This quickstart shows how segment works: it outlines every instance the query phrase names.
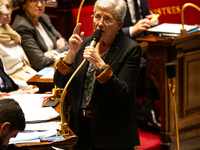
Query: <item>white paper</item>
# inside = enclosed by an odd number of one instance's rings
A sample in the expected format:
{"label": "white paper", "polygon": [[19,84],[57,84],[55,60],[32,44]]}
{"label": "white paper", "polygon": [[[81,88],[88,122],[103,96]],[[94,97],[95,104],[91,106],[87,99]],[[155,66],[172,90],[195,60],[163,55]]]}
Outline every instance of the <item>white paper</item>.
{"label": "white paper", "polygon": [[18,102],[22,109],[25,115],[26,122],[34,122],[43,121],[47,121],[51,119],[53,119],[59,116],[59,113],[55,111],[52,107],[41,107],[43,102],[43,98],[46,96],[50,96],[52,94],[9,94],[11,95],[6,97],[11,98],[12,98],[16,100]]}
{"label": "white paper", "polygon": [[[164,23],[159,25],[158,25],[154,27],[147,29],[148,32],[163,33],[167,33],[180,34],[180,29],[182,29],[182,24],[176,24],[168,23]],[[184,25],[184,29],[185,28],[187,32],[191,30],[199,28],[199,26],[197,25]]]}
{"label": "white paper", "polygon": [[52,70],[48,72],[39,78],[43,79],[53,79],[54,74],[54,70]]}
{"label": "white paper", "polygon": [[53,130],[38,131],[30,130],[32,131],[26,131],[26,130],[23,132],[18,133],[18,134],[15,138],[11,138],[9,144],[18,143],[24,143],[21,141],[24,141],[38,139],[41,137],[46,137],[53,136],[57,134],[57,130],[55,129],[51,129]]}

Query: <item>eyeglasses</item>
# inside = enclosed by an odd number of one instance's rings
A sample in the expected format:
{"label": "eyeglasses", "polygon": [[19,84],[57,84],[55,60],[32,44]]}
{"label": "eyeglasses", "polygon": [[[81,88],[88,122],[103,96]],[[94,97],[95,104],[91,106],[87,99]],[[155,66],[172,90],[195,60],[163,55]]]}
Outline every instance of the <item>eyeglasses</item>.
{"label": "eyeglasses", "polygon": [[108,17],[103,18],[102,19],[100,15],[94,15],[93,18],[94,21],[97,22],[101,21],[101,19],[104,24],[109,24],[115,22],[115,20],[112,20],[112,19]]}
{"label": "eyeglasses", "polygon": [[36,5],[40,2],[42,4],[46,4],[47,0],[30,0],[32,4]]}

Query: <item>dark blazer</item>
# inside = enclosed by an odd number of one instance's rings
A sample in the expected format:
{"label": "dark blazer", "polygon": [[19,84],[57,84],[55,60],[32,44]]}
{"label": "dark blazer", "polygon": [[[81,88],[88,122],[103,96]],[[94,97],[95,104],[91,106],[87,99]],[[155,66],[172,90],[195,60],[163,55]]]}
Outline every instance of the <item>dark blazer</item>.
{"label": "dark blazer", "polygon": [[[30,20],[26,15],[25,12],[21,12],[21,13],[17,15],[12,25],[12,28],[19,33],[22,39],[22,43],[21,44],[30,62],[33,66],[34,69],[38,71],[45,67],[49,66],[55,63],[53,58],[49,58],[45,56],[44,57],[44,52],[48,51],[47,47],[43,38]],[[39,18],[39,22],[40,22],[52,41],[53,41],[54,46],[54,50],[55,50],[60,53],[68,50],[69,49],[69,45],[67,41],[65,41],[66,43],[65,47],[61,48],[62,49],[57,49],[56,42],[56,40],[62,37],[58,31],[54,28],[51,22],[49,17],[45,14],[44,14]]]}
{"label": "dark blazer", "polygon": [[[112,77],[105,83],[101,85],[96,79],[95,84],[91,102],[92,106],[91,111],[91,134],[92,142],[95,148],[104,149],[119,149],[132,148],[137,145],[139,145],[139,137],[138,132],[136,108],[135,95],[135,84],[137,80],[139,72],[140,61],[141,55],[141,48],[136,42],[125,36],[121,29],[107,54],[105,59],[105,63],[109,65],[112,69],[113,73]],[[87,60],[75,76],[71,84],[73,88],[73,99],[71,111],[70,123],[70,127],[77,135],[78,119],[79,113],[83,90],[85,79],[86,74],[89,62]],[[78,52],[75,58],[73,66],[74,70],[79,66],[83,59],[83,53],[85,46],[90,45],[91,37],[84,38],[82,48]],[[67,75],[63,75],[57,70],[54,77],[54,83],[59,87],[64,87],[66,83],[71,76],[71,74]]]}
{"label": "dark blazer", "polygon": [[8,92],[17,90],[19,88],[17,84],[15,84],[13,80],[5,73],[2,60],[0,58],[0,82],[1,80],[0,85],[0,92]]}
{"label": "dark blazer", "polygon": [[[129,9],[128,4],[127,5],[127,10],[126,15],[124,19],[124,25],[122,29],[126,36],[127,34],[128,38],[129,36],[130,38],[129,27],[134,25],[132,22],[130,13]],[[145,16],[150,14],[150,10],[149,8],[148,1],[146,0],[140,0],[141,4],[141,10],[142,10],[141,14],[142,18],[145,18]],[[133,39],[135,39],[137,37],[143,36],[145,34],[141,34],[137,36],[132,37],[134,38]],[[127,4],[127,1],[128,0],[124,0],[126,1]]]}

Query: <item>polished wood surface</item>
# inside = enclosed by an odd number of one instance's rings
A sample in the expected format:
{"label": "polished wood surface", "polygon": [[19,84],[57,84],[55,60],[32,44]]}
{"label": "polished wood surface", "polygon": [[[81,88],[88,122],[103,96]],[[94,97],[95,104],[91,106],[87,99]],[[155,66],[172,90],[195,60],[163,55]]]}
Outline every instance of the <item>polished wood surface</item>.
{"label": "polished wood surface", "polygon": [[36,75],[34,76],[27,81],[27,84],[31,85],[35,85],[39,88],[39,92],[38,93],[52,92],[53,87],[54,89],[53,78],[51,79],[42,79],[41,76]]}
{"label": "polished wood surface", "polygon": [[72,132],[72,135],[68,136],[65,136],[65,140],[54,142],[47,142],[33,143],[29,143],[15,144],[16,149],[19,150],[51,150],[53,149],[52,146],[62,149],[69,150],[71,150],[74,145],[75,145],[77,140],[77,136]]}
{"label": "polished wood surface", "polygon": [[[158,37],[151,35],[141,38],[136,39],[139,42],[148,42],[148,48],[146,52],[147,64],[147,71],[150,77],[154,83],[159,93],[161,104],[161,126],[160,139],[162,143],[162,150],[172,150],[176,149],[175,136],[175,130],[173,109],[173,105],[171,96],[170,92],[168,88],[168,80],[166,74],[165,67],[166,63],[173,62],[176,64],[176,83],[175,87],[176,89],[175,94],[177,110],[180,145],[180,149],[184,149],[181,144],[188,141],[186,140],[192,140],[196,137],[200,136],[200,103],[199,99],[200,95],[199,88],[200,90],[200,79],[199,81],[200,72],[199,68],[200,64],[200,32],[190,34],[186,35],[177,37]],[[191,145],[191,148],[195,145]]]}

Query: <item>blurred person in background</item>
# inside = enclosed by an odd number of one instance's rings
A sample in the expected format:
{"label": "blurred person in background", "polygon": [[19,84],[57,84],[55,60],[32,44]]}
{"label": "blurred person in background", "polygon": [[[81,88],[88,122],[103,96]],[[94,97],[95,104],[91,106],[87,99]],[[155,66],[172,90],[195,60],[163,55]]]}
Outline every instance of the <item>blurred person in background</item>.
{"label": "blurred person in background", "polygon": [[[8,93],[21,94],[25,94],[32,93],[32,91],[26,90],[24,91],[18,88],[20,87],[16,84],[15,83],[7,74],[4,70],[4,66],[2,61],[2,57],[0,54],[0,99],[1,99]],[[5,18],[9,18],[9,17],[6,16],[10,16],[10,12],[7,8],[7,6],[10,10],[10,5],[9,1],[5,1],[7,0],[3,1],[0,1],[0,23],[1,25],[0,28],[5,25],[2,25],[2,23],[3,22]],[[5,2],[6,6],[5,6],[3,2]],[[8,20],[9,23],[9,19]],[[4,38],[6,38],[5,36]]]}
{"label": "blurred person in background", "polygon": [[60,34],[54,27],[51,22],[49,17],[45,14],[44,13],[46,0],[17,0],[18,6],[19,4],[20,13],[16,16],[14,21],[12,25],[12,28],[19,33],[22,39],[22,43],[21,44],[33,68],[37,71],[38,71],[53,64],[54,64],[55,60],[59,58],[59,57],[64,55],[60,55],[58,54],[64,53],[65,56],[69,48],[69,44],[68,43]]}
{"label": "blurred person in background", "polygon": [[[136,38],[143,37],[148,34],[146,33],[147,29],[153,26],[155,26],[159,24],[159,22],[158,18],[154,19],[154,22],[150,20],[156,16],[156,14],[151,14],[147,0],[125,0],[127,4],[127,10],[126,15],[124,19],[124,25],[122,29],[125,34],[126,35],[131,38],[131,39],[136,40]],[[144,93],[142,105],[138,111],[138,118],[139,120],[142,124],[150,129],[156,129],[160,130],[161,124],[158,118],[158,113],[155,108],[155,100],[159,100],[159,97],[158,92],[154,84],[151,79],[150,79],[146,70],[146,62],[147,64],[146,57],[146,53],[144,53],[141,58],[141,66],[139,78],[139,81],[144,81],[144,87],[145,92],[140,92],[140,89],[136,87],[136,95],[142,95],[137,93]]]}
{"label": "blurred person in background", "polygon": [[[23,112],[18,102],[17,102],[13,99],[3,99],[1,100],[0,101],[0,150],[5,150],[7,147],[9,143],[10,138],[12,137],[16,137],[19,132],[24,130],[25,128],[25,117]],[[11,149],[13,150],[13,147],[10,147],[9,150]]]}
{"label": "blurred person in background", "polygon": [[13,79],[15,83],[19,85],[20,88],[24,90],[28,90],[34,88],[31,86],[27,85],[26,81],[36,74],[37,72],[31,67],[27,57],[23,50],[21,46],[21,38],[19,34],[11,28],[9,24],[11,20],[12,7],[12,3],[11,0],[2,0],[2,1],[5,5],[8,11],[8,12],[4,17],[2,23],[0,27],[0,58],[2,62],[1,67],[3,67],[5,72],[9,77]]}

